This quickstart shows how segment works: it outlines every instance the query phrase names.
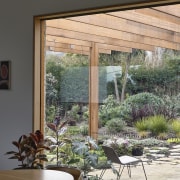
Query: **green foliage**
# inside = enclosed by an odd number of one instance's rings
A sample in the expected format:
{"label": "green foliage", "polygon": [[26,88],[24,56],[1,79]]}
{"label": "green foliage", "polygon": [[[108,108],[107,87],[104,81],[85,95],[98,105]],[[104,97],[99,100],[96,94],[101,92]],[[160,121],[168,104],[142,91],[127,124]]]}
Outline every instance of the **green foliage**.
{"label": "green foliage", "polygon": [[153,136],[154,135],[157,135],[161,133],[167,132],[168,130],[168,125],[167,120],[163,117],[165,116],[159,115],[155,115],[157,116],[153,116],[145,118],[144,119],[140,121],[135,124],[136,128],[140,131],[146,131],[146,130],[151,132]]}
{"label": "green foliage", "polygon": [[[104,104],[100,106],[99,111],[99,116],[102,123],[104,125],[110,120],[114,118],[118,118],[121,119],[131,126],[139,119],[147,116],[159,114],[159,108],[164,105],[164,101],[161,98],[150,93],[144,92],[145,93],[141,93],[131,96],[130,96],[121,104],[116,101],[112,95],[111,95],[107,97],[109,98],[105,99]],[[136,113],[136,115],[135,117],[134,113]],[[139,114],[138,116],[137,114],[138,112]]]}
{"label": "green foliage", "polygon": [[70,109],[67,113],[68,118],[73,119],[71,120],[79,121],[80,116],[79,116],[78,112],[80,111],[80,106],[78,104],[74,104],[71,109],[71,111]]}
{"label": "green foliage", "polygon": [[80,128],[80,132],[83,136],[87,136],[88,134],[88,129],[89,129],[88,125],[85,125]]}
{"label": "green foliage", "polygon": [[173,120],[171,125],[173,132],[177,135],[175,136],[180,137],[180,120]]}
{"label": "green foliage", "polygon": [[163,100],[159,97],[151,93],[145,92],[137,94],[136,95],[130,96],[123,102],[123,105],[130,105],[128,106],[139,108],[146,104],[152,105],[157,108],[163,103]]}
{"label": "green foliage", "polygon": [[110,132],[114,132],[114,133],[122,131],[125,125],[125,123],[122,119],[116,118],[114,118],[110,120],[106,123],[106,126]]}
{"label": "green foliage", "polygon": [[89,119],[89,111],[88,106],[83,106],[82,109],[82,119],[86,121]]}
{"label": "green foliage", "polygon": [[103,105],[100,105],[99,110],[99,117],[102,124],[103,125],[105,125],[107,121],[113,119],[111,118],[115,118],[119,116],[118,110],[119,106],[119,103],[115,99],[113,95],[109,95],[104,101]]}
{"label": "green foliage", "polygon": [[138,120],[135,124],[136,129],[140,132],[144,131],[148,131],[149,126],[149,122],[147,120],[143,119],[144,120],[139,121]]}
{"label": "green foliage", "polygon": [[163,100],[159,97],[154,95],[151,93],[143,92],[145,93],[141,93],[131,96],[129,96],[120,106],[120,117],[124,119],[129,125],[132,125],[133,123],[136,119],[133,119],[133,113],[132,115],[133,109],[139,110],[137,109],[141,109],[144,105],[152,106],[154,111],[154,114],[157,114],[159,107],[163,104]]}
{"label": "green foliage", "polygon": [[168,118],[168,119],[172,119],[176,118],[180,116],[180,92],[179,94],[175,96],[171,96],[171,97],[167,95],[163,96],[163,98],[164,104],[160,107],[161,109],[160,108],[161,112],[159,112]]}
{"label": "green foliage", "polygon": [[95,167],[97,165],[98,161],[98,156],[96,152],[99,148],[96,143],[94,139],[93,139],[88,136],[89,137],[86,137],[84,141],[74,141],[72,144],[72,150],[79,158],[79,162],[83,161],[83,163],[80,168],[81,169],[83,170],[85,175],[89,172],[90,168],[91,167]]}
{"label": "green foliage", "polygon": [[161,140],[151,137],[152,138],[148,138],[140,140],[133,139],[129,139],[129,142],[134,145],[138,144],[143,146],[146,147],[144,146],[148,147],[159,146],[163,146],[164,147],[169,146],[169,143],[165,141]]}
{"label": "green foliage", "polygon": [[163,95],[161,94],[172,95],[172,94],[177,95],[177,93],[179,93],[178,89],[180,81],[179,77],[180,69],[179,70],[180,64],[180,59],[171,59],[166,62],[164,66],[162,67],[151,68],[142,66],[138,68],[131,68],[129,73],[133,82],[132,84],[132,81],[128,81],[127,86],[127,91],[130,95],[135,94],[143,92],[148,92],[153,93],[157,95]]}
{"label": "green foliage", "polygon": [[179,144],[180,142],[180,138],[170,138],[166,141],[169,143],[175,143]]}
{"label": "green foliage", "polygon": [[71,136],[72,136],[80,134],[80,130],[79,126],[69,126],[67,132],[68,135]]}
{"label": "green foliage", "polygon": [[54,88],[57,82],[58,81],[54,78],[56,77],[51,74],[53,73],[47,73],[46,76],[46,104],[49,106],[55,103],[56,103],[57,97],[57,90]]}
{"label": "green foliage", "polygon": [[[57,91],[57,94],[58,98],[60,94],[61,80],[63,71],[64,73],[64,68],[62,66],[59,62],[59,60],[57,56],[53,57],[55,56],[51,56],[48,58],[51,58],[47,61],[46,68],[46,74],[52,74],[52,75],[56,81],[55,85],[54,83],[52,87],[54,88],[53,89]],[[58,60],[53,61],[53,58],[57,58]]]}
{"label": "green foliage", "polygon": [[162,116],[153,116],[148,118],[147,117],[147,122],[148,120],[150,124],[149,125],[149,129],[154,135],[158,135],[159,133],[163,133],[168,131],[168,127],[167,120]]}
{"label": "green foliage", "polygon": [[55,106],[51,105],[51,106],[46,108],[46,122],[51,122],[52,120],[52,118],[53,120],[56,114],[56,111]]}

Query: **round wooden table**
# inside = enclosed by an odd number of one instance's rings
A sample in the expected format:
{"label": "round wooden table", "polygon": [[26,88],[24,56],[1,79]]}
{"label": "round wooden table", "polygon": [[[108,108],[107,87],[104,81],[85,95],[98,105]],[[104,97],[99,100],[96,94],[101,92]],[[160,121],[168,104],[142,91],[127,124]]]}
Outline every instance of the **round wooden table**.
{"label": "round wooden table", "polygon": [[48,170],[1,170],[0,173],[0,180],[74,180],[74,179],[72,175],[62,171]]}

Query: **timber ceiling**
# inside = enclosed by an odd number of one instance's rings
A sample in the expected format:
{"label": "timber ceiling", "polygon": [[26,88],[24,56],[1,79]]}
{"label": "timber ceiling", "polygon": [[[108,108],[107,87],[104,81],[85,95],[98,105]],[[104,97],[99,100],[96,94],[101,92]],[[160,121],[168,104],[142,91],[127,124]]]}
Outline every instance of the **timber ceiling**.
{"label": "timber ceiling", "polygon": [[46,49],[48,50],[60,52],[76,53],[89,55],[92,43],[96,43],[100,53],[105,53],[110,54],[112,50],[126,52],[131,52],[133,48],[138,49],[150,51],[154,51],[155,47],[159,47],[171,49],[176,50],[180,50],[180,4],[176,4],[178,5],[173,5],[157,7],[123,11],[106,13],[73,17],[60,19],[46,20]]}

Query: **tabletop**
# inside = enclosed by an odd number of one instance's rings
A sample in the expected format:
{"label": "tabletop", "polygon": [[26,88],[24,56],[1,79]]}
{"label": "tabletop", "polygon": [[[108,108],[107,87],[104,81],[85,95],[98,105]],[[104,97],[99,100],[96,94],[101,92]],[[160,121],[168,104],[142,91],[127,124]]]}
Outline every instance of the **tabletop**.
{"label": "tabletop", "polygon": [[0,180],[74,180],[73,176],[70,174],[62,171],[48,170],[1,170],[0,173]]}

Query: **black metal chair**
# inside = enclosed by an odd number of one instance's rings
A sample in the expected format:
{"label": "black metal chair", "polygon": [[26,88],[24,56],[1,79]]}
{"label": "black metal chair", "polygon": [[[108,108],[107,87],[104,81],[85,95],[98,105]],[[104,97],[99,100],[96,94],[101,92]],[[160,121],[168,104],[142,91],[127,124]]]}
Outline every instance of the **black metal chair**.
{"label": "black metal chair", "polygon": [[[131,179],[131,165],[135,165],[139,163],[141,163],[144,172],[145,178],[147,180],[147,178],[143,162],[142,160],[131,156],[127,156],[125,155],[118,157],[118,156],[114,149],[111,147],[103,145],[102,147],[107,158],[111,163],[115,163],[120,165],[117,175],[117,179],[121,179],[120,178],[124,169],[124,167],[127,167],[128,171],[128,174]],[[101,173],[101,180],[103,176],[106,170],[107,169],[103,169]]]}

